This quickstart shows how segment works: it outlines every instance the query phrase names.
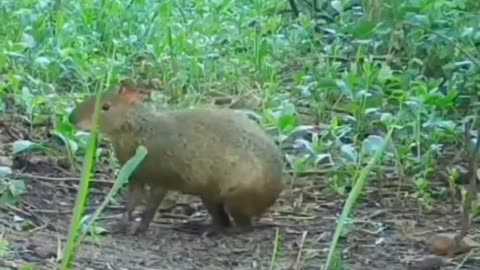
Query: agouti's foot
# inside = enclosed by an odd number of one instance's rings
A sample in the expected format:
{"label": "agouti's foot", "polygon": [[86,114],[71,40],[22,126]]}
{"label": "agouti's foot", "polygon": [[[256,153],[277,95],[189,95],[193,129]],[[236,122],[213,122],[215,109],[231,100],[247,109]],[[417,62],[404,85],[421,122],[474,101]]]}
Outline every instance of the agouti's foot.
{"label": "agouti's foot", "polygon": [[139,222],[141,223],[135,225],[131,234],[136,236],[143,235],[148,229],[149,225],[142,222]]}
{"label": "agouti's foot", "polygon": [[113,233],[118,233],[123,234],[128,233],[130,226],[131,225],[126,214],[125,214],[112,225],[110,227],[110,232]]}
{"label": "agouti's foot", "polygon": [[224,234],[224,231],[228,228],[221,226],[220,226],[216,224],[213,224],[209,226],[208,227],[202,235],[202,237],[211,237],[218,236]]}

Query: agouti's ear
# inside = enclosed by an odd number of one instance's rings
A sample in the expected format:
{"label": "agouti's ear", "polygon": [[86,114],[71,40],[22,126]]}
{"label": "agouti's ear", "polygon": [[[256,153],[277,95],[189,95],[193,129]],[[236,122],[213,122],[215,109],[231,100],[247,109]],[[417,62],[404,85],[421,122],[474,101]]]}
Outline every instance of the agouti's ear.
{"label": "agouti's ear", "polygon": [[143,92],[133,87],[122,85],[118,93],[121,98],[125,101],[131,104],[136,104],[141,103],[147,99],[148,99],[150,95],[149,92]]}

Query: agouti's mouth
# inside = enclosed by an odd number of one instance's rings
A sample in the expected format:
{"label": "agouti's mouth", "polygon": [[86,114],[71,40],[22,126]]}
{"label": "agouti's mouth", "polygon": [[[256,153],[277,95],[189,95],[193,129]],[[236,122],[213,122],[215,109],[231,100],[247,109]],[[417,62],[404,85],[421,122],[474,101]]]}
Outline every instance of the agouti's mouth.
{"label": "agouti's mouth", "polygon": [[91,122],[93,121],[87,120],[82,120],[78,122],[74,125],[79,129],[86,130],[90,130],[91,128]]}

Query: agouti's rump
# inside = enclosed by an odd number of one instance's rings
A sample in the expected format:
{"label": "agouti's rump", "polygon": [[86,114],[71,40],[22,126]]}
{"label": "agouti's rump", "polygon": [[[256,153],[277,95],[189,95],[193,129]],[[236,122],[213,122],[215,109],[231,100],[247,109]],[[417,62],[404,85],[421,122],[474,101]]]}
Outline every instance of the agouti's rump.
{"label": "agouti's rump", "polygon": [[[210,215],[216,228],[223,229],[230,227],[231,223],[228,214],[232,217],[236,225],[243,230],[251,229],[252,219],[260,216],[273,204],[283,189],[281,153],[273,141],[263,130],[259,124],[234,110],[214,108],[206,108],[184,109],[155,113],[142,104],[145,95],[136,89],[122,86],[119,91],[114,90],[103,95],[100,116],[100,129],[112,142],[118,159],[122,165],[132,156],[139,145],[144,145],[149,151],[145,159],[131,178],[127,198],[127,211],[122,220],[131,219],[132,213],[145,192],[144,185],[151,187],[147,195],[147,205],[136,233],[146,231],[159,205],[169,189],[199,196]],[[91,97],[77,106],[70,116],[71,122],[80,128],[90,129],[95,97]]]}

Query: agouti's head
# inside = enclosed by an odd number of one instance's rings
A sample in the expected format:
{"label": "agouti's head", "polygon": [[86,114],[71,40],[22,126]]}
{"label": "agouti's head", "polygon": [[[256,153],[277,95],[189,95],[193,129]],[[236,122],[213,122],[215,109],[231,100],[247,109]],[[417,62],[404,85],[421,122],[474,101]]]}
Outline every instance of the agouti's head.
{"label": "agouti's head", "polygon": [[[121,129],[128,119],[128,115],[137,109],[139,105],[143,103],[148,96],[148,94],[130,86],[122,85],[119,87],[106,92],[101,95],[99,116],[100,120],[100,131],[109,134],[113,134]],[[90,130],[94,124],[93,120],[96,96],[92,95],[76,106],[69,116],[69,121],[77,128],[84,130]]]}

